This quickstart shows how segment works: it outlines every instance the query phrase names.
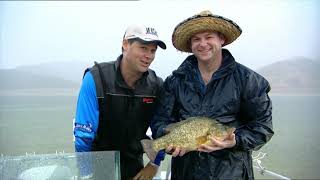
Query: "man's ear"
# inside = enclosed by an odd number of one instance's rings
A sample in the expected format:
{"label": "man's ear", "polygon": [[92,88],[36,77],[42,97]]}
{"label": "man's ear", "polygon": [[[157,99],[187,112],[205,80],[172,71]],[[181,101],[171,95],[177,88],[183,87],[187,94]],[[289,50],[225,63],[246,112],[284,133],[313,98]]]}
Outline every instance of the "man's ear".
{"label": "man's ear", "polygon": [[225,44],[225,42],[226,40],[224,35],[220,33],[219,34],[221,45]]}
{"label": "man's ear", "polygon": [[123,50],[127,50],[129,45],[129,44],[128,40],[124,39],[122,43],[122,48]]}

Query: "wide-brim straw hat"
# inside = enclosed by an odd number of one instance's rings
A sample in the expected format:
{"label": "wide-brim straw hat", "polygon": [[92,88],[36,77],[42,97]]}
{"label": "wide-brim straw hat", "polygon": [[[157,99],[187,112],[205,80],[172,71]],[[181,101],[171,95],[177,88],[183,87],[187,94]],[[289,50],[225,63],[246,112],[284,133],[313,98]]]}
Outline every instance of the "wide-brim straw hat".
{"label": "wide-brim straw hat", "polygon": [[223,46],[227,45],[231,43],[239,37],[242,32],[241,28],[237,24],[231,20],[224,17],[218,15],[214,15],[209,11],[202,11],[202,12],[191,17],[183,21],[176,26],[172,35],[172,42],[174,47],[179,50],[185,52],[191,52],[190,40],[192,36],[198,33],[208,31],[212,31],[219,32],[224,35],[225,39]]}

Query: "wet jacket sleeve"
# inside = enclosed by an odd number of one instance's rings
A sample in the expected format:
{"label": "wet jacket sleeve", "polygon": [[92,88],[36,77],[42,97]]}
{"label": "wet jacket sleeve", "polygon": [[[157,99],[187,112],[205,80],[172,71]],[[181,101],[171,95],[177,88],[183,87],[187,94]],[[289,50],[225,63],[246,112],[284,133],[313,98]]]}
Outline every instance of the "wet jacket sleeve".
{"label": "wet jacket sleeve", "polygon": [[268,82],[261,76],[257,74],[250,74],[247,78],[243,88],[243,92],[241,100],[240,114],[241,120],[245,122],[244,125],[240,126],[235,132],[236,136],[236,144],[235,148],[246,150],[257,150],[261,148],[264,144],[270,140],[274,133],[273,129],[272,120],[272,104],[271,100],[268,95],[268,93],[270,90],[270,86]]}
{"label": "wet jacket sleeve", "polygon": [[152,138],[156,139],[157,138],[162,136],[165,134],[164,129],[168,124],[174,123],[172,118],[171,117],[172,111],[174,107],[175,101],[175,97],[173,93],[172,92],[172,87],[173,87],[170,76],[168,77],[163,84],[163,88],[161,90],[159,101],[154,115],[151,121],[150,127],[152,131]]}
{"label": "wet jacket sleeve", "polygon": [[87,72],[83,79],[78,98],[75,118],[74,127],[74,138],[75,150],[78,152],[82,152],[91,151],[92,147],[92,143],[95,137],[97,131],[98,125],[99,112],[98,103],[96,97],[96,90],[94,80],[92,74],[89,72]]}
{"label": "wet jacket sleeve", "polygon": [[[159,151],[153,163],[157,165],[158,166],[160,166],[162,159],[163,161],[165,157],[165,153],[166,154],[164,150],[160,150],[162,151]],[[160,77],[159,79],[159,90],[157,96],[160,97],[162,93],[163,91],[163,81]],[[157,101],[157,106],[159,102],[160,101]],[[162,98],[158,98],[160,99]],[[153,132],[152,134],[154,134]]]}

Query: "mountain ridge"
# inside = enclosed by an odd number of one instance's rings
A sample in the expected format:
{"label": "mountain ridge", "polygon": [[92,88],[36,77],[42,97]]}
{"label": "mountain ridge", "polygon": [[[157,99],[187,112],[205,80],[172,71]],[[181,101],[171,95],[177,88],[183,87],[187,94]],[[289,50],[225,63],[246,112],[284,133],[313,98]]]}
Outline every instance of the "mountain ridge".
{"label": "mountain ridge", "polygon": [[[21,92],[33,92],[34,95],[37,89],[41,89],[41,93],[46,91],[43,89],[50,90],[54,95],[57,91],[62,92],[69,91],[76,92],[79,90],[81,83],[83,74],[86,68],[91,67],[94,62],[90,63],[75,61],[70,61],[66,62],[58,62],[41,64],[37,65],[19,66],[13,69],[0,69],[1,74],[0,79],[1,84],[0,89],[0,96],[2,92]],[[255,71],[267,79],[271,86],[271,94],[320,94],[320,71],[320,65],[319,61],[315,61],[304,57],[294,57],[289,59],[285,59],[262,67],[256,70]]]}
{"label": "mountain ridge", "polygon": [[257,72],[266,78],[269,82],[271,86],[271,93],[275,93],[300,94],[320,94],[320,79],[317,77],[320,77],[320,62],[303,57],[295,57],[288,59],[284,60],[273,63],[258,69]]}

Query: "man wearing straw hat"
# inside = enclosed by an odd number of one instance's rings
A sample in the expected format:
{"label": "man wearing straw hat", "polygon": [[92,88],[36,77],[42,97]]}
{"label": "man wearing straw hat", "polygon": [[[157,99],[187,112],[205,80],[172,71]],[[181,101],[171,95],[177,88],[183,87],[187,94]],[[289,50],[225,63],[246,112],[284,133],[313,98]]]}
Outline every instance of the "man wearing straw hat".
{"label": "man wearing straw hat", "polygon": [[175,48],[183,52],[194,53],[185,59],[183,63],[165,81],[163,87],[164,91],[154,117],[151,122],[151,126],[155,138],[165,134],[164,129],[168,124],[179,122],[194,116],[203,116],[213,118],[226,125],[237,128],[227,139],[221,140],[210,138],[208,142],[199,146],[198,151],[186,152],[185,148],[171,145],[165,149],[172,154],[171,179],[179,179],[183,180],[190,179],[254,179],[251,154],[253,150],[257,150],[267,143],[274,134],[272,124],[272,105],[268,94],[270,86],[266,79],[252,70],[237,62],[230,52],[223,47],[235,41],[240,35],[242,31],[238,25],[229,19],[213,14],[209,11],[204,11],[179,23],[175,28],[172,37],[172,41]]}

